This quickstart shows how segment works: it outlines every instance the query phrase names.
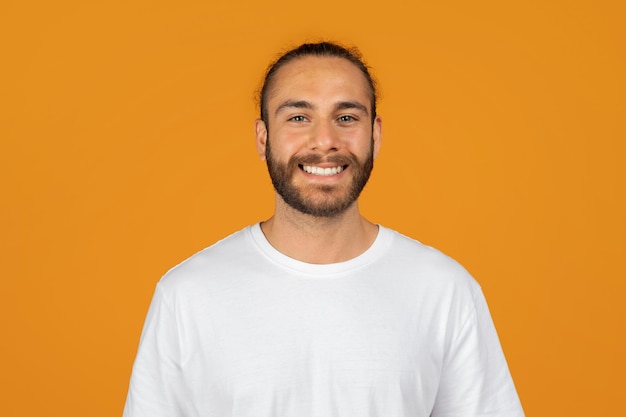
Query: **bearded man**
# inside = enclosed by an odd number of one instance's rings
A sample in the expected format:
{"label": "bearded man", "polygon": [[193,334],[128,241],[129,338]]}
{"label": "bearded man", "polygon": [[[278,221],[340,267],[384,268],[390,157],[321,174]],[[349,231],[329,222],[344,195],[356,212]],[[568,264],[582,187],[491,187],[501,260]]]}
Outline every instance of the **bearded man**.
{"label": "bearded man", "polygon": [[226,417],[310,417],[352,416],[367,417],[489,416],[516,417],[524,415],[480,286],[458,263],[438,251],[364,218],[359,212],[358,197],[367,182],[381,146],[382,121],[376,110],[376,89],[368,68],[356,51],[332,43],[304,44],[284,54],[268,68],[260,96],[261,117],[255,122],[256,146],[260,157],[265,160],[276,192],[274,216],[221,240],[169,271],[159,282],[144,327],[127,398],[124,417]]}

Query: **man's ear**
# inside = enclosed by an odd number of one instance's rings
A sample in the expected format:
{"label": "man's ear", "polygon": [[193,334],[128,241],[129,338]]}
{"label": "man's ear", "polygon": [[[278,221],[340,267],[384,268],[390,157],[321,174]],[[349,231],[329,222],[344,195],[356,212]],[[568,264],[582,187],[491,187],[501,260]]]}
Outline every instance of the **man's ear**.
{"label": "man's ear", "polygon": [[267,131],[266,125],[264,121],[260,119],[256,119],[254,127],[255,127],[255,140],[257,151],[261,160],[265,160],[266,158]]}
{"label": "man's ear", "polygon": [[374,142],[374,146],[373,153],[374,159],[378,156],[382,142],[382,121],[381,117],[377,115],[373,123],[372,136]]}

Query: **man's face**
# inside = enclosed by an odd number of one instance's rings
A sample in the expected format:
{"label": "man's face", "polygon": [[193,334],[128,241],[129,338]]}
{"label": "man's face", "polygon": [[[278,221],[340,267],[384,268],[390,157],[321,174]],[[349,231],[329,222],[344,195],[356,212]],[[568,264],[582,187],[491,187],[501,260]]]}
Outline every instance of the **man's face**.
{"label": "man's face", "polygon": [[380,146],[381,121],[378,117],[372,122],[369,92],[365,78],[358,68],[348,61],[340,58],[308,56],[283,65],[276,73],[267,101],[268,115],[267,125],[260,120],[256,122],[257,146],[260,156],[266,160],[271,179],[277,192],[285,203],[303,213],[319,217],[331,217],[342,213],[354,203],[367,182]]}

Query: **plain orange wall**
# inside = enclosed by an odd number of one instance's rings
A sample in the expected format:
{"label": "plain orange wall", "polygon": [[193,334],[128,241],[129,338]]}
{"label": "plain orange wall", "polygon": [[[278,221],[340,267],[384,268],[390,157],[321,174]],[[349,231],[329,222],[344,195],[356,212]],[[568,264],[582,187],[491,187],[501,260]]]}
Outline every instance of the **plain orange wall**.
{"label": "plain orange wall", "polygon": [[2,263],[0,416],[115,416],[121,413],[140,331],[156,281],[170,267],[226,235],[272,214],[273,193],[264,168],[253,147],[254,93],[267,63],[281,50],[305,40],[332,39],[359,46],[373,68],[382,88],[383,148],[361,206],[367,217],[443,250],[463,263],[484,287],[527,416],[625,415],[626,334],[626,209],[624,160],[626,156],[626,16],[622,1],[405,1],[361,2],[225,1],[7,1],[0,4],[0,155]]}

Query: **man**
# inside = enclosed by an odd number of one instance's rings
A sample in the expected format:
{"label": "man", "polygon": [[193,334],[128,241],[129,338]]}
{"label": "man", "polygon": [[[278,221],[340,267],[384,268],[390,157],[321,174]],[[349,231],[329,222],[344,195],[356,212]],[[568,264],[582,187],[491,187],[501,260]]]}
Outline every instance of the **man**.
{"label": "man", "polygon": [[376,90],[368,70],[357,53],[331,43],[305,44],[283,55],[267,72],[260,99],[261,118],[255,122],[256,144],[260,157],[265,160],[276,191],[274,215],[266,221],[241,230],[197,254],[168,272],[158,285],[145,324],[133,372],[124,415],[128,417],[212,416],[260,417],[355,416],[361,417],[490,416],[524,416],[480,287],[460,265],[439,252],[363,218],[359,212],[357,199],[368,179],[381,144],[381,119],[376,113]]}

